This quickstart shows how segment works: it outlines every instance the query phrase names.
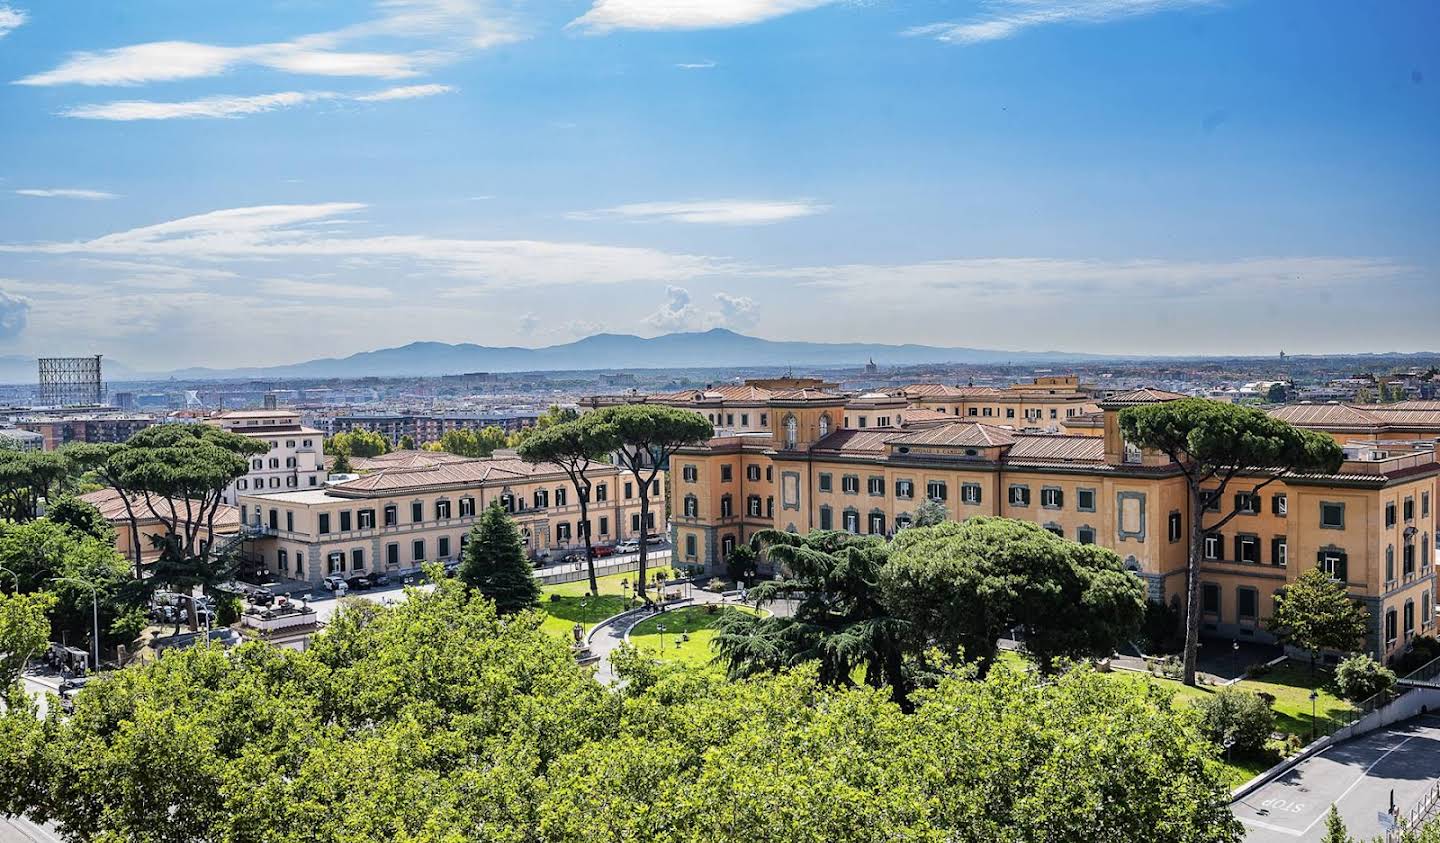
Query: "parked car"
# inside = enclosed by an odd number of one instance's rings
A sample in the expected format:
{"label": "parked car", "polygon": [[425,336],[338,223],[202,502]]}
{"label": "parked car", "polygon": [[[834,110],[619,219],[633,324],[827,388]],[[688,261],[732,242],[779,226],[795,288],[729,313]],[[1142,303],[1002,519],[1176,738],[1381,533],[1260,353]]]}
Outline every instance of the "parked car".
{"label": "parked car", "polygon": [[614,546],[615,553],[622,554],[635,553],[639,551],[639,543],[637,540],[630,539],[619,542]]}
{"label": "parked car", "polygon": [[337,575],[328,575],[323,581],[323,585],[327,590],[334,591],[342,584],[346,582],[344,577]]}
{"label": "parked car", "polygon": [[594,547],[594,554],[596,558],[605,558],[614,555],[616,551],[615,545],[598,545]]}
{"label": "parked car", "polygon": [[379,586],[385,586],[390,585],[393,581],[391,577],[387,574],[382,572],[378,572],[370,576],[374,585]]}
{"label": "parked car", "polygon": [[371,579],[368,575],[356,575],[345,580],[347,586],[352,590],[367,590],[373,587],[373,583]]}

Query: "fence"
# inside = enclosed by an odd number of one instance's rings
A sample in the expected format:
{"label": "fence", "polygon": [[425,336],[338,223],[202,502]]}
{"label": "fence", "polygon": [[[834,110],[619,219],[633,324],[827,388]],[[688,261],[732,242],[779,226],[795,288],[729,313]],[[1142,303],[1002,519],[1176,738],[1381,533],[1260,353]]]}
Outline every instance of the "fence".
{"label": "fence", "polygon": [[[536,578],[544,585],[550,585],[588,580],[588,565],[584,561],[577,563],[553,566],[537,571]],[[638,556],[620,561],[601,563],[597,560],[595,571],[597,577],[638,571]],[[671,555],[668,551],[652,552],[647,561],[649,570],[669,566],[671,562]]]}
{"label": "fence", "polygon": [[1402,840],[1405,830],[1414,830],[1419,828],[1431,815],[1440,799],[1440,780],[1431,785],[1427,790],[1408,811],[1401,812],[1396,818],[1396,823],[1395,827],[1387,831],[1384,838],[1384,843],[1397,843]]}

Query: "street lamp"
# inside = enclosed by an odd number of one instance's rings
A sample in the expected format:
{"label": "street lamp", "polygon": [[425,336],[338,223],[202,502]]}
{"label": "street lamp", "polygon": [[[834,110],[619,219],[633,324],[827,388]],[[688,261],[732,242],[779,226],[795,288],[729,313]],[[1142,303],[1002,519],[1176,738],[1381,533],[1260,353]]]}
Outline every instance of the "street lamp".
{"label": "street lamp", "polygon": [[68,582],[84,586],[90,589],[92,594],[92,620],[93,624],[92,645],[94,662],[93,669],[98,672],[100,665],[100,646],[98,616],[98,589],[96,585],[87,581],[72,577],[60,577],[53,580],[57,582]]}
{"label": "street lamp", "polygon": [[1308,696],[1312,704],[1311,739],[1312,743],[1316,740],[1316,705],[1318,698],[1318,690],[1313,689]]}

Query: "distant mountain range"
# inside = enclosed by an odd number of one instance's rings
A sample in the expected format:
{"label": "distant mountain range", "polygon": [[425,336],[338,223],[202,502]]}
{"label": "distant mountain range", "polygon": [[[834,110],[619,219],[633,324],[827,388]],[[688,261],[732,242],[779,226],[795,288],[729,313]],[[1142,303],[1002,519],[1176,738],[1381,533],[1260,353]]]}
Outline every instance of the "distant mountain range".
{"label": "distant mountain range", "polygon": [[[109,358],[103,362],[104,377],[108,382],[176,378],[182,379],[283,378],[292,379],[385,376],[431,376],[477,372],[748,367],[816,367],[861,365],[872,359],[883,367],[931,364],[1059,363],[1088,361],[1141,359],[1135,356],[1073,353],[1057,351],[1015,351],[908,344],[834,343],[770,341],[716,328],[708,331],[671,333],[651,338],[603,333],[569,343],[538,348],[482,346],[468,343],[416,342],[397,347],[276,366],[230,369],[195,367],[166,372],[141,372]],[[34,358],[0,354],[0,383],[35,384],[38,370]]]}
{"label": "distant mountain range", "polygon": [[630,335],[600,334],[569,343],[537,348],[483,346],[466,343],[416,342],[404,346],[279,366],[232,370],[192,368],[169,373],[182,378],[269,377],[289,378],[441,375],[469,372],[682,368],[734,366],[840,366],[865,364],[870,358],[885,366],[931,363],[982,363],[1079,360],[1099,357],[1058,352],[1011,352],[969,348],[849,343],[779,342],[747,336],[719,328],[707,331],[674,333],[648,338]]}

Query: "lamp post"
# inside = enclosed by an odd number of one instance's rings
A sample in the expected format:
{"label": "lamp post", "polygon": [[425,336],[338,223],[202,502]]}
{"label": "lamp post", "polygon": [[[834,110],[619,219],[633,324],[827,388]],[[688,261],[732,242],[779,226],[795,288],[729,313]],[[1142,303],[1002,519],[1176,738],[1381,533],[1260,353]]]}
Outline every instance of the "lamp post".
{"label": "lamp post", "polygon": [[72,577],[53,578],[57,582],[68,582],[80,585],[90,589],[92,596],[92,620],[93,624],[92,645],[94,663],[93,669],[98,672],[100,665],[100,646],[98,616],[98,589],[96,585],[87,581]]}
{"label": "lamp post", "polygon": [[1311,739],[1312,743],[1316,740],[1316,705],[1318,698],[1318,690],[1313,689],[1308,696],[1312,704]]}

